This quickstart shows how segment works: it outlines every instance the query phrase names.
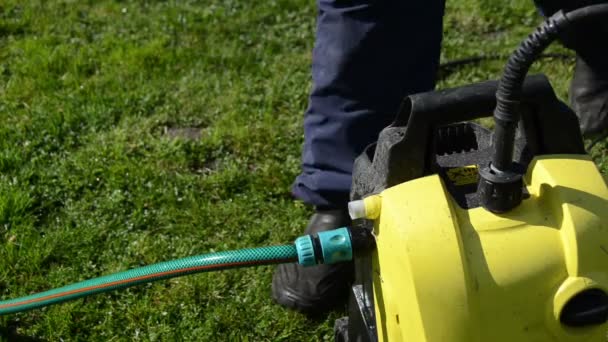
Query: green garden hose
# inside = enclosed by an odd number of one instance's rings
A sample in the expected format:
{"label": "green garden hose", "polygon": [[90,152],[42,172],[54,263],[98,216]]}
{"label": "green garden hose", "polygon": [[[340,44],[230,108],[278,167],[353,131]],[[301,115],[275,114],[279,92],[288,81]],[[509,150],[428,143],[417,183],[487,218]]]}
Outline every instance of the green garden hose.
{"label": "green garden hose", "polygon": [[294,262],[298,260],[295,245],[281,245],[205,254],[171,261],[164,262],[83,281],[51,290],[15,299],[0,301],[0,315],[20,312],[55,304],[91,295],[128,287],[139,284],[196,273],[221,270],[233,268]]}
{"label": "green garden hose", "polygon": [[[212,253],[195,256],[164,262],[83,281],[47,291],[10,300],[0,301],[0,315],[26,311],[83,297],[129,287],[140,284],[201,272],[216,271],[234,268],[297,262],[306,266],[322,263],[333,263],[352,259],[352,250],[350,232],[346,227],[318,234],[322,237],[308,235],[298,238],[295,244],[262,247]],[[311,244],[309,249],[302,241],[318,244],[320,253],[315,253]]]}

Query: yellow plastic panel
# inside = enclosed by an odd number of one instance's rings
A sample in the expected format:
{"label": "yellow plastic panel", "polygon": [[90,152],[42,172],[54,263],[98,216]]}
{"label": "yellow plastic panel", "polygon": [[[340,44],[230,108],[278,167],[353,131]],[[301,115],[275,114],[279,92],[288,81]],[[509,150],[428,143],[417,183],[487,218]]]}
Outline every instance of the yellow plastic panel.
{"label": "yellow plastic panel", "polygon": [[455,204],[438,176],[429,176],[392,187],[366,203],[375,205],[377,250],[374,256],[374,293],[379,340],[387,341],[605,341],[606,325],[574,329],[565,327],[559,321],[559,313],[567,301],[578,292],[590,288],[608,289],[608,190],[602,177],[591,160],[577,156],[544,156],[533,161],[525,178],[530,196],[518,208],[504,215],[497,215],[480,208],[465,211]]}

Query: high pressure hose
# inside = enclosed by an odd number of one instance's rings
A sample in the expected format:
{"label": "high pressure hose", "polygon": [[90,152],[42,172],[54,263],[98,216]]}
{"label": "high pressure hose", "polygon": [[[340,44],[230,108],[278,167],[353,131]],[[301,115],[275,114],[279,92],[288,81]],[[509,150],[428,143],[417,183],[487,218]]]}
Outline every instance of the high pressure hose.
{"label": "high pressure hose", "polygon": [[599,17],[608,15],[608,3],[580,8],[566,13],[559,11],[550,17],[522,42],[518,48],[510,57],[506,65],[496,94],[497,104],[494,114],[496,125],[494,140],[495,152],[493,159],[493,167],[498,170],[510,170],[513,151],[515,128],[519,119],[518,107],[521,100],[521,91],[525,77],[531,65],[538,57],[561,33],[583,20],[592,20]]}
{"label": "high pressure hose", "polygon": [[494,112],[495,128],[493,140],[494,152],[491,164],[480,170],[480,179],[478,191],[483,207],[492,212],[499,213],[508,211],[519,205],[522,200],[522,176],[513,167],[512,162],[516,127],[520,118],[519,108],[523,83],[531,65],[546,48],[565,31],[584,20],[590,20],[608,16],[608,4],[600,4],[577,9],[566,13],[559,11],[550,17],[529,36],[520,45],[510,57],[504,69],[496,94],[497,104]]}
{"label": "high pressure hose", "polygon": [[369,236],[362,231],[351,235],[351,230],[347,228],[338,229],[299,237],[294,244],[263,247],[211,253],[164,262],[83,281],[47,291],[15,299],[0,301],[0,315],[26,311],[100,293],[121,289],[140,284],[202,272],[217,271],[234,268],[298,262],[304,266],[310,266],[322,263],[328,264],[352,260],[353,246],[369,246]]}

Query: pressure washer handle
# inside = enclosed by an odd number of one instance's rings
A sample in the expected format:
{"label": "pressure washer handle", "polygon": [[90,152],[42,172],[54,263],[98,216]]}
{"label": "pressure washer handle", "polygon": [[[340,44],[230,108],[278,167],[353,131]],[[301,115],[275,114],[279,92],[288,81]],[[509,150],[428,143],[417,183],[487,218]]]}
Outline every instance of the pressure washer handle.
{"label": "pressure washer handle", "polygon": [[[430,174],[437,153],[434,138],[440,126],[491,116],[496,103],[495,93],[499,84],[495,80],[476,84],[435,92],[429,92],[412,95],[406,98],[394,122],[380,132],[377,143],[368,147],[357,159],[353,168],[353,180],[367,180],[353,182],[352,191],[354,198]],[[576,115],[563,103],[557,99],[545,75],[533,75],[525,79],[522,97],[525,111],[524,120],[529,124],[522,132],[526,141],[531,142],[530,146],[535,154],[585,153]]]}
{"label": "pressure washer handle", "polygon": [[[400,109],[394,124],[398,126],[407,125],[412,127],[429,126],[438,126],[487,117],[492,117],[496,104],[496,92],[499,85],[499,81],[487,81],[445,90],[428,92],[411,95],[404,103]],[[523,86],[522,96],[527,104],[534,107],[541,107],[556,101],[555,95],[548,85],[548,80],[543,74],[527,76]]]}

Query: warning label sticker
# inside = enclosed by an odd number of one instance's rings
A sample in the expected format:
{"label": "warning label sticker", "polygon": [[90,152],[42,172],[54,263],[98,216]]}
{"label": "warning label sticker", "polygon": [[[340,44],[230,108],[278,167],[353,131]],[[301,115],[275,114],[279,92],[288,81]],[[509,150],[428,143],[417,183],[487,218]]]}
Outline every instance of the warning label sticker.
{"label": "warning label sticker", "polygon": [[457,186],[473,184],[478,181],[478,167],[475,165],[468,165],[470,166],[459,167],[448,169],[446,172],[447,176],[453,184]]}

